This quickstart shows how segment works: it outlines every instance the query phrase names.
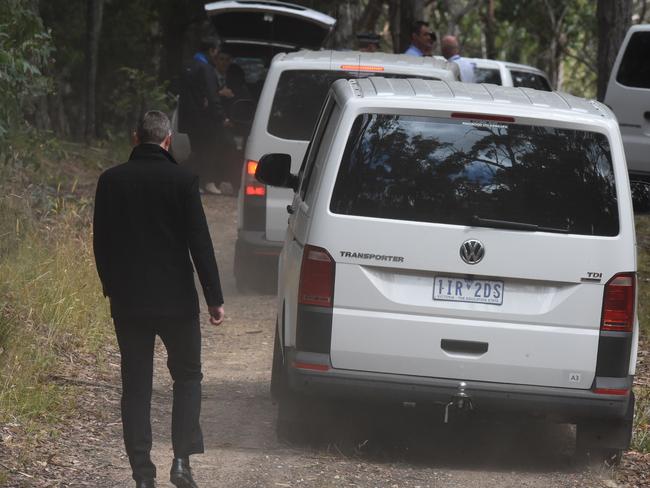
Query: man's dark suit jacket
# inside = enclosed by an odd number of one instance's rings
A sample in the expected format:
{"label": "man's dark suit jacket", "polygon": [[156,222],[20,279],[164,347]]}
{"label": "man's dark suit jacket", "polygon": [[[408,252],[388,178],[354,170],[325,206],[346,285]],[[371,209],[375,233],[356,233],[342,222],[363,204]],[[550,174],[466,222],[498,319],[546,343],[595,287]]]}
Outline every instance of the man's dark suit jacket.
{"label": "man's dark suit jacket", "polygon": [[94,224],[94,249],[97,268],[105,293],[110,299],[112,317],[118,320],[144,317],[177,318],[181,319],[197,317],[199,311],[198,297],[194,283],[191,255],[208,305],[217,306],[224,303],[214,251],[200,197],[197,177],[178,165],[167,151],[155,144],[141,144],[134,148],[128,162],[106,170],[99,178],[95,201]]}

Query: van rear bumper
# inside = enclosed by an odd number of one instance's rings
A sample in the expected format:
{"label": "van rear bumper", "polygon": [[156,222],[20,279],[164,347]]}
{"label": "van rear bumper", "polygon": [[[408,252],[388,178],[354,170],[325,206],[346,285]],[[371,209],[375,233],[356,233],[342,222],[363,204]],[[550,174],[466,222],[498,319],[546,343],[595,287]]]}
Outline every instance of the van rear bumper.
{"label": "van rear bumper", "polygon": [[[552,418],[557,421],[574,423],[588,419],[621,419],[625,417],[630,399],[630,395],[597,394],[589,390],[485,382],[457,379],[447,379],[335,369],[330,367],[329,355],[287,350],[289,389],[306,394],[401,403],[408,402],[419,404],[447,404],[458,390],[460,381],[466,382],[465,390],[470,396],[476,412],[522,414]],[[627,389],[631,392],[633,377],[623,378],[596,378],[597,387],[611,389]],[[315,365],[329,366],[326,371],[314,370]]]}
{"label": "van rear bumper", "polygon": [[259,271],[258,267],[267,265],[275,269],[282,247],[282,242],[269,241],[265,239],[265,232],[261,231],[249,231],[240,229],[236,240],[234,266],[236,270],[246,269],[250,268],[251,271]]}

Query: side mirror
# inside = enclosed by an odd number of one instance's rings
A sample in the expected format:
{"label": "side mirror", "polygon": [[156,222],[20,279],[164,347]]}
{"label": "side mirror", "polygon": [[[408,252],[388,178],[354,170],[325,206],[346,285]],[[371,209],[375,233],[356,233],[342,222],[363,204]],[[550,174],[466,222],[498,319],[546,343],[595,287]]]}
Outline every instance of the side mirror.
{"label": "side mirror", "polygon": [[291,156],[287,154],[275,153],[264,155],[259,162],[255,172],[255,178],[262,183],[272,186],[290,188],[297,192],[298,186],[298,177],[290,173],[291,165]]}
{"label": "side mirror", "polygon": [[236,123],[244,125],[250,124],[253,120],[256,108],[256,105],[254,101],[249,99],[241,99],[234,101],[230,109],[230,118]]}

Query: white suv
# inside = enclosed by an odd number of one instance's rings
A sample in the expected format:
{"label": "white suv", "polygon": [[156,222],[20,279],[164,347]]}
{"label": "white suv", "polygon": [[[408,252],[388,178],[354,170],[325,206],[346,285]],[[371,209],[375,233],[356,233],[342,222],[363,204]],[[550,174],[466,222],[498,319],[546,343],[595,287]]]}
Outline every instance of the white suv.
{"label": "white suv", "polygon": [[280,404],[279,427],[284,434],[315,420],[315,412],[303,404],[316,395],[373,398],[405,403],[449,405],[451,417],[455,408],[533,414],[577,424],[580,444],[618,455],[630,442],[634,398],[632,388],[637,346],[635,233],[629,186],[620,132],[612,112],[602,104],[555,92],[452,82],[373,78],[334,83],[298,175],[290,174],[291,156],[273,153],[261,159],[256,176],[266,184],[290,187],[295,191],[278,272],[278,320],[271,387]]}
{"label": "white suv", "polygon": [[344,78],[356,78],[377,75],[388,77],[416,77],[428,79],[454,80],[456,76],[454,70],[455,66],[441,58],[424,58],[402,55],[348,51],[301,51],[294,53],[276,55],[267,75],[246,147],[238,205],[238,235],[236,245],[234,272],[240,289],[257,284],[266,276],[270,277],[274,286],[278,259],[286,229],[286,206],[291,203],[292,193],[284,188],[267,188],[254,179],[255,169],[260,158],[266,153],[281,152],[291,154],[293,171],[297,172],[314,129],[319,111],[333,81]]}

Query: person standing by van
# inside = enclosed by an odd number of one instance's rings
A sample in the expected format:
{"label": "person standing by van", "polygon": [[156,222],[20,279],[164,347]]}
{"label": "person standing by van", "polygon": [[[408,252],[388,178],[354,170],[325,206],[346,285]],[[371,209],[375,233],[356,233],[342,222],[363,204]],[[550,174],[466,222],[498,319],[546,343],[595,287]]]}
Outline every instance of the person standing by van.
{"label": "person standing by van", "polygon": [[427,23],[423,21],[416,21],[413,25],[411,31],[411,43],[408,49],[403,53],[407,55],[418,56],[432,56],[437,38],[435,34],[430,29]]}
{"label": "person standing by van", "polygon": [[201,188],[208,193],[217,194],[221,193],[215,185],[219,178],[218,172],[219,168],[220,154],[218,142],[221,137],[225,127],[230,124],[224,112],[219,93],[219,84],[216,70],[219,54],[219,43],[213,39],[202,40],[201,50],[194,55],[191,65],[183,71],[182,86],[179,101],[179,131],[187,133],[189,137],[191,147],[190,164],[194,172],[199,176]]}
{"label": "person standing by van", "polygon": [[464,82],[473,83],[475,79],[474,74],[474,64],[468,60],[460,56],[460,47],[457,38],[452,35],[447,35],[442,38],[441,49],[442,54],[448,61],[453,62],[457,65],[460,71],[460,80]]}

